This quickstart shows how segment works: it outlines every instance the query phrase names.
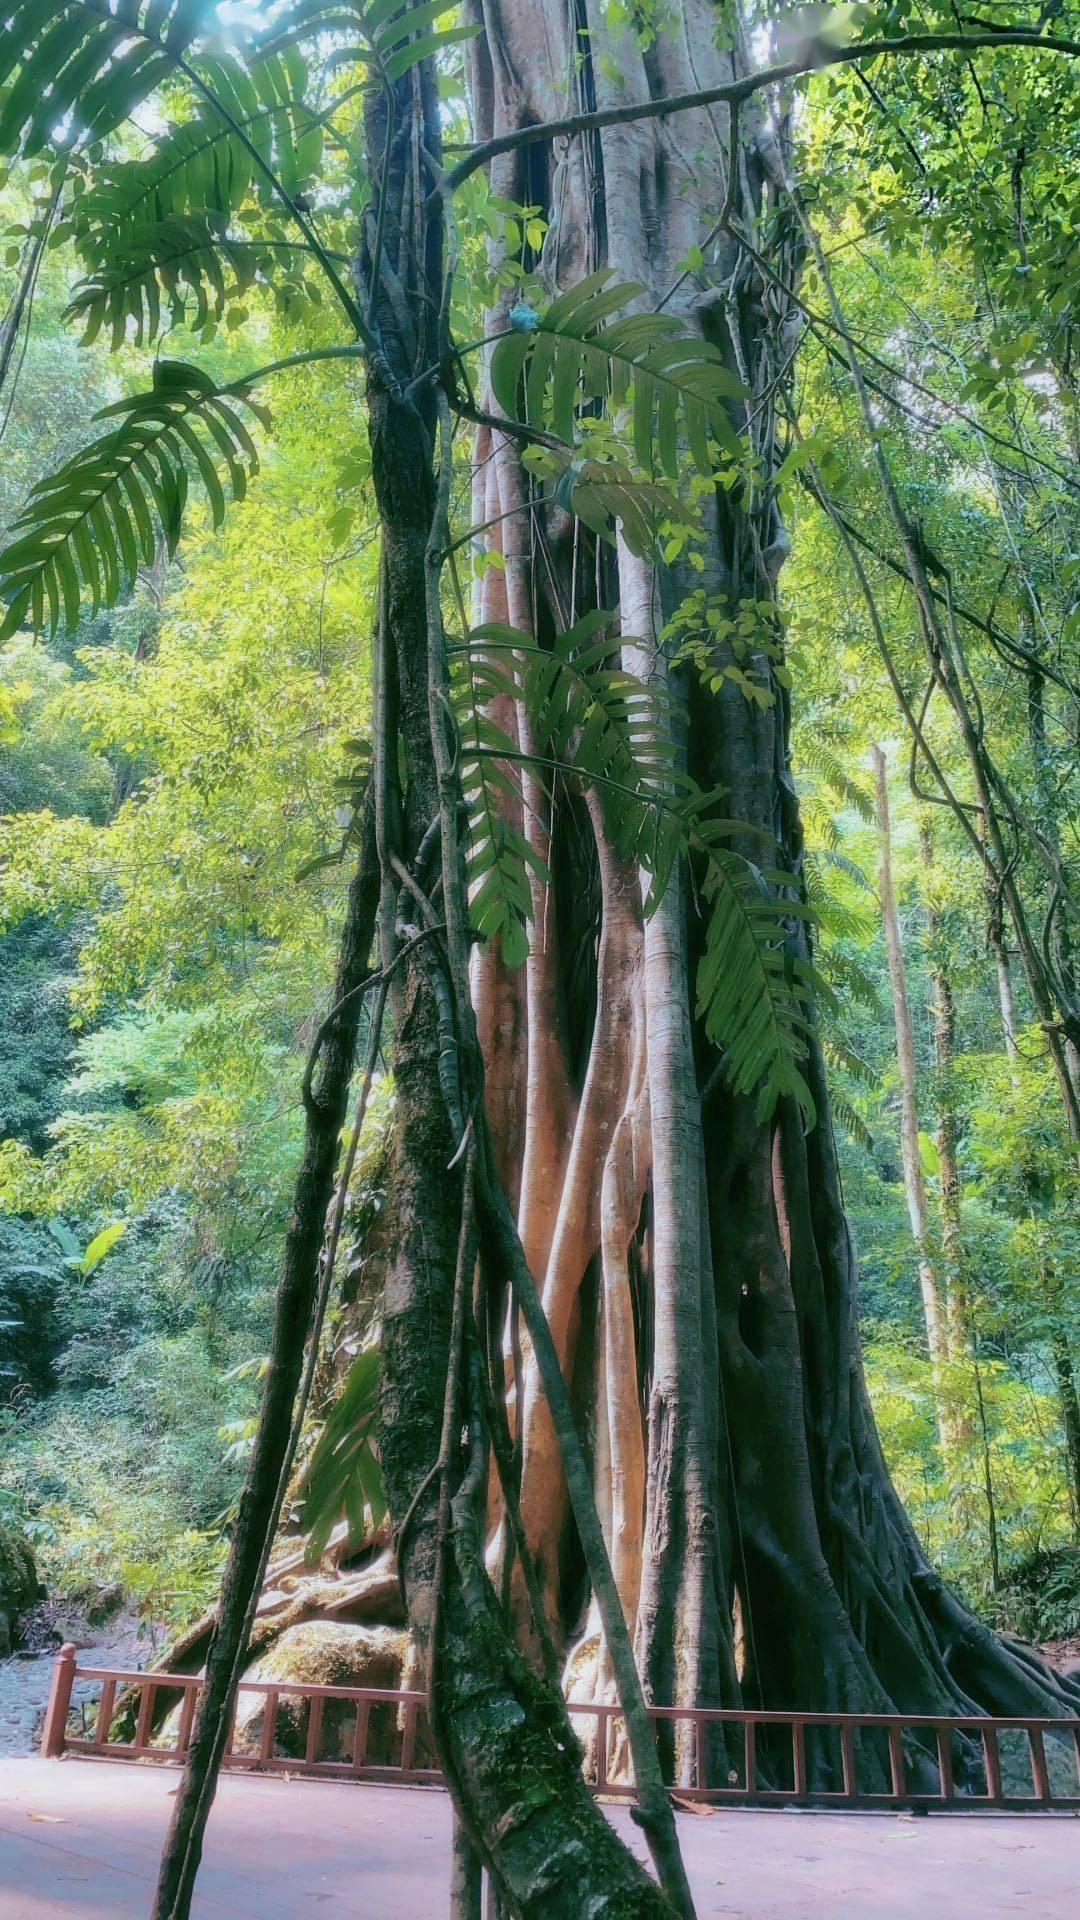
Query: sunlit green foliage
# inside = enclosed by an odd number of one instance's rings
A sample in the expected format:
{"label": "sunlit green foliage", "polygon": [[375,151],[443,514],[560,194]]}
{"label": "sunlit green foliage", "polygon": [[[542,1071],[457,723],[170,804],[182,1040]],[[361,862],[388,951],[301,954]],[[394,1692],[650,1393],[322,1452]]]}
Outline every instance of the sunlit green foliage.
{"label": "sunlit green foliage", "polygon": [[[247,1435],[298,1130],[297,1089],[342,910],[356,751],[367,730],[375,580],[372,489],[355,359],[324,360],[247,383],[271,363],[340,346],[342,313],[364,326],[347,280],[367,197],[349,151],[358,95],[441,47],[448,131],[464,135],[453,9],[314,4],[297,10],[298,34],[255,57],[206,37],[209,7],[129,7],[143,40],[121,53],[103,11],[68,0],[41,22],[34,4],[10,5],[0,65],[2,148],[33,157],[74,107],[64,167],[17,165],[3,191],[15,266],[59,198],[5,430],[1,485],[8,636],[0,652],[0,863],[3,869],[0,1199],[6,1310],[3,1507],[29,1530],[61,1586],[119,1581],[155,1617],[181,1619],[211,1591]],[[529,683],[545,751],[594,786],[653,875],[689,844],[710,933],[700,1006],[732,1081],[767,1109],[794,1093],[810,1117],[801,1026],[813,996],[823,1020],[847,1202],[860,1244],[868,1372],[891,1466],[931,1555],[980,1601],[993,1605],[983,1495],[957,1500],[942,1465],[899,1162],[895,1062],[877,906],[867,749],[886,743],[932,1211],[940,1199],[930,1136],[946,1105],[957,1121],[964,1265],[983,1405],[971,1485],[989,1468],[1007,1571],[1073,1539],[1054,1339],[1078,1349],[1076,1168],[1016,959],[1019,1061],[1004,1051],[982,871],[955,816],[904,791],[910,743],[882,650],[938,764],[970,813],[974,790],[950,713],[928,674],[873,453],[883,450],[976,684],[996,764],[1018,801],[1015,871],[1041,913],[1048,883],[1028,826],[1056,833],[1064,881],[1077,888],[1075,789],[1078,596],[1075,80],[1067,64],[1001,50],[922,63],[825,71],[803,86],[797,129],[806,199],[870,387],[873,437],[856,403],[819,270],[808,261],[785,460],[776,478],[757,473],[731,420],[740,377],[679,321],[632,310],[637,290],[600,274],[551,304],[538,272],[545,222],[471,178],[459,197],[461,260],[451,321],[471,341],[498,282],[517,299],[492,367],[502,405],[540,434],[531,471],[590,530],[694,568],[700,515],[714,492],[776,485],[794,536],[779,601],[726,608],[699,591],[672,610],[661,638],[679,667],[732,683],[759,712],[790,694],[807,847],[801,899],[764,846],[757,864],[731,854],[720,795],[710,812],[680,774],[670,728],[589,628],[540,653],[510,630],[461,637],[456,659],[476,930],[519,960],[529,939],[529,850],[499,819],[500,746],[476,694]],[[945,1081],[931,1056],[928,928],[957,1000],[956,1052]],[[864,36],[955,27],[954,9],[899,0],[841,25]],[[346,21],[337,112],[311,83],[329,13]],[[613,12],[646,47],[678,20],[665,1]],[[526,241],[531,266],[490,267],[490,234]],[[1031,663],[1037,664],[1053,779],[1031,733]],[[837,525],[863,555],[880,624],[876,630]],[[314,1463],[336,1469],[349,1400]],[[784,924],[813,924],[814,972]],[[112,1222],[125,1227],[96,1263],[77,1263]],[[129,117],[160,81],[158,127]],[[683,268],[708,289],[707,235]],[[974,1373],[966,1360],[950,1390],[971,1405]],[[919,847],[928,816],[936,835],[933,877]],[[350,1388],[370,1415],[369,1361]],[[912,771],[923,797],[935,787],[923,754]]]}

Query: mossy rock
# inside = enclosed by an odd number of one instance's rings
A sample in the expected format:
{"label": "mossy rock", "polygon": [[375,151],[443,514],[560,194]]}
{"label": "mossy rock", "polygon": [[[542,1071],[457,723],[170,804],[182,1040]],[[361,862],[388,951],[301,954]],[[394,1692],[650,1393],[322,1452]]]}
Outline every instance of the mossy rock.
{"label": "mossy rock", "polygon": [[[245,1679],[298,1681],[317,1685],[397,1689],[402,1686],[409,1637],[402,1628],[314,1621],[289,1628],[244,1674]],[[322,1733],[317,1756],[321,1761],[347,1761],[352,1757],[357,1708],[350,1702],[324,1701]],[[305,1755],[309,1720],[309,1701],[286,1694],[279,1696],[274,1749],[278,1757],[300,1758]],[[372,1765],[394,1765],[400,1756],[401,1738],[397,1712],[388,1705],[375,1703],[370,1706],[365,1761]],[[240,1752],[257,1752],[263,1735],[264,1695],[240,1693],[233,1747]]]}
{"label": "mossy rock", "polygon": [[[313,1620],[287,1629],[244,1671],[244,1680],[290,1681],[329,1686],[401,1689],[410,1642],[406,1630],[383,1625],[359,1625]],[[352,1759],[357,1710],[352,1702],[326,1700],[316,1758],[323,1762],[346,1762]],[[275,1758],[298,1759],[306,1756],[310,1704],[307,1698],[285,1694],[279,1696],[274,1745]],[[392,1767],[400,1762],[402,1737],[398,1711],[386,1703],[370,1705],[365,1763]],[[234,1751],[249,1756],[259,1753],[263,1733],[265,1695],[240,1692],[233,1739]],[[419,1766],[437,1765],[423,1719],[417,1731],[414,1763]],[[157,1745],[174,1745],[180,1709],[175,1705],[159,1731]]]}
{"label": "mossy rock", "polygon": [[38,1599],[42,1591],[32,1550],[23,1536],[0,1527],[0,1658],[9,1655],[15,1643],[19,1616]]}

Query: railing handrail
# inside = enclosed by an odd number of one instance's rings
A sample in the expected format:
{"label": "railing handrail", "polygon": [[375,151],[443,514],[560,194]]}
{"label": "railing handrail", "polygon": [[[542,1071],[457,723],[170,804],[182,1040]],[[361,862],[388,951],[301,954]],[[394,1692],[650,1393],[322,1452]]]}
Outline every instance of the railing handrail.
{"label": "railing handrail", "polygon": [[[961,1731],[1040,1729],[1044,1731],[1067,1731],[1074,1722],[1080,1727],[1080,1715],[1043,1716],[1027,1715],[1014,1716],[860,1712],[832,1710],[668,1706],[650,1703],[647,1710],[651,1718],[790,1726],[794,1720],[806,1725],[837,1726],[848,1724],[861,1729],[894,1726]],[[237,1690],[287,1692],[332,1699],[361,1700],[402,1705],[425,1705],[426,1693],[418,1690],[333,1685],[271,1676],[240,1679]],[[99,1668],[77,1665],[78,1679],[89,1681],[111,1680],[129,1685],[150,1684],[165,1691],[200,1687],[204,1680],[203,1670],[187,1674],[154,1669]],[[567,1699],[567,1712],[622,1717],[619,1702]]]}
{"label": "railing handrail", "polygon": [[[649,1706],[653,1721],[690,1723],[694,1735],[696,1784],[674,1789],[687,1798],[714,1804],[817,1804],[835,1806],[1006,1808],[1016,1811],[1080,1808],[1080,1716],[906,1714],[792,1709]],[[224,1763],[252,1770],[302,1772],[406,1784],[440,1782],[438,1767],[415,1763],[418,1723],[427,1698],[420,1690],[326,1684],[266,1675],[240,1680],[238,1692],[264,1695],[266,1704],[257,1752],[236,1752],[228,1740]],[[78,1665],[75,1646],[63,1646],[55,1661],[41,1747],[47,1757],[73,1752],[131,1760],[180,1761],[185,1755],[204,1674]],[[617,1701],[567,1701],[570,1717],[590,1717],[596,1722],[595,1791],[618,1795],[633,1791],[629,1784],[609,1778],[609,1742],[622,1711]],[[843,1785],[839,1788],[807,1786],[806,1730],[839,1730]],[[709,1727],[742,1728],[743,1783],[729,1771],[726,1785],[708,1785],[706,1735]],[[790,1732],[792,1788],[761,1782],[755,1736],[759,1728],[785,1728]],[[869,1790],[859,1785],[855,1734],[876,1732],[887,1734],[889,1791]],[[903,1733],[934,1734],[940,1792],[909,1788]],[[280,1702],[291,1695],[309,1704],[305,1758],[278,1755],[275,1742]],[[325,1707],[337,1701],[356,1706],[351,1760],[320,1756]],[[973,1735],[982,1746],[986,1793],[957,1791],[951,1735]],[[1019,1793],[1004,1790],[998,1736],[1010,1732],[1026,1735],[1032,1791]],[[370,1715],[374,1707],[394,1707],[401,1736],[399,1761],[384,1764],[368,1758]],[[1077,1790],[1062,1792],[1050,1780],[1045,1735],[1071,1737],[1076,1757]],[[92,1735],[67,1735],[67,1724],[75,1679],[101,1685]],[[181,1694],[178,1729],[171,1747],[153,1745],[154,1698],[169,1693]],[[118,1692],[142,1691],[133,1740],[113,1739],[112,1724]]]}

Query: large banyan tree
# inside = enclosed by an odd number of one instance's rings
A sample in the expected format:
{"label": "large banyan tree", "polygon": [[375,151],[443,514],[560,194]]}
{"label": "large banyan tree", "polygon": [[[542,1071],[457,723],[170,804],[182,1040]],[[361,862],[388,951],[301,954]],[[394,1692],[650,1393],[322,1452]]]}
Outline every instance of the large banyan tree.
{"label": "large banyan tree", "polygon": [[[777,586],[787,544],[778,504],[784,401],[800,336],[799,272],[812,235],[790,165],[798,76],[827,61],[913,58],[989,37],[957,26],[847,42],[809,24],[765,68],[734,7],[689,0],[663,10],[471,0],[460,23],[445,6],[326,0],[264,7],[255,37],[223,46],[216,9],[197,0],[12,0],[0,49],[1,131],[10,150],[44,152],[86,273],[73,310],[118,340],[262,278],[298,301],[320,276],[341,335],[223,387],[197,367],[160,359],[151,391],[119,403],[100,437],[35,493],[3,558],[8,626],[74,624],[83,598],[113,600],[163,538],[175,546],[189,491],[201,488],[218,516],[255,469],[259,382],[315,359],[351,359],[366,407],[381,543],[372,725],[345,853],[353,865],[335,981],[302,1087],[307,1119],[261,1416],[159,1890],[158,1920],[187,1913],[227,1718],[312,1379],[340,1216],[339,1149],[359,1043],[364,1103],[381,1036],[394,1070],[396,1111],[382,1251],[380,1458],[396,1562],[458,1823],[456,1910],[475,1913],[482,1868],[506,1911],[525,1916],[690,1911],[663,1781],[692,1782],[699,1757],[680,1734],[657,1756],[642,1703],[1002,1714],[1070,1712],[1077,1690],[973,1618],[930,1566],[887,1477],[859,1364],[854,1253],[842,1201],[814,1006],[820,994],[790,753],[791,686]],[[662,1896],[613,1836],[585,1789],[559,1679],[573,1695],[618,1697]],[[186,102],[138,160],[113,156],[108,137],[166,79]],[[465,57],[469,122],[439,105],[438,62]],[[992,38],[1052,46],[1046,60],[1076,51],[1031,29]],[[353,1391],[357,1436],[371,1406]]]}

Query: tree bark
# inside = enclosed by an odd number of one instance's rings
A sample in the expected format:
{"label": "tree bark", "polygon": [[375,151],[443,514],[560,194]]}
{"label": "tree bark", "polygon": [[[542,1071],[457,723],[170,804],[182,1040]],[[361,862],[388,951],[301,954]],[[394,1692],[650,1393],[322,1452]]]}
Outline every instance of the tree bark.
{"label": "tree bark", "polygon": [[[692,983],[703,934],[687,875],[637,936],[648,1041],[649,1179],[628,1270],[643,1281],[634,1355],[648,1407],[645,1555],[636,1624],[639,1658],[655,1698],[743,1699],[775,1706],[1003,1710],[1006,1701],[1064,1711],[1066,1696],[1051,1676],[1019,1660],[964,1612],[928,1566],[885,1472],[859,1370],[854,1257],[842,1207],[819,1049],[811,1037],[807,1065],[819,1117],[810,1129],[786,1102],[769,1122],[725,1088],[722,1066],[694,1011]],[[721,347],[752,393],[732,414],[771,473],[776,388],[799,322],[727,231],[714,235],[700,281],[679,269],[689,246],[708,239],[729,163],[727,116],[698,115],[673,140],[661,122],[622,127],[501,158],[497,192],[542,209],[550,223],[540,269],[554,292],[606,261]],[[689,0],[677,32],[643,49],[588,6],[574,29],[515,0],[489,0],[471,57],[476,134],[483,139],[607,97],[617,68],[629,93],[670,93],[690,69],[703,86],[739,68],[743,50],[716,51],[712,8]],[[717,643],[711,663],[720,691],[689,677],[686,761],[703,789],[725,791],[725,812],[772,836],[798,891],[802,839],[789,767],[789,700],[763,647],[750,662],[775,695],[763,711],[722,674],[731,650]],[[522,618],[540,643],[590,604],[612,604],[609,559],[534,492],[530,512],[507,524],[530,529],[520,574]],[[705,502],[702,583],[734,620],[749,603],[772,602],[786,541],[768,485],[749,501],[735,489]],[[734,217],[790,285],[804,244],[777,183],[784,126],[748,116],[735,160]],[[620,550],[617,577],[627,664],[667,671],[660,630],[686,587],[679,568],[642,568]],[[622,1492],[614,1486],[613,1424],[633,1405],[628,1379],[615,1400],[606,1330],[601,1369],[580,1341],[587,1319],[570,1326],[564,1369],[596,1418],[595,1468],[611,1530]],[[567,1548],[562,1507],[546,1519],[563,1625],[570,1634],[581,1613],[579,1562]],[[564,924],[586,875],[572,860],[559,869],[543,903],[544,925]],[[621,1279],[621,1262],[604,1243],[603,1158],[596,1159],[589,1188],[591,1250]],[[579,1072],[604,1038],[592,1013]],[[555,843],[568,800],[553,794]],[[823,1778],[835,1763],[822,1744],[814,1762]],[[739,1673],[734,1648],[736,1610],[744,1630]],[[683,1660],[697,1619],[700,1659]],[[749,833],[739,849],[757,859],[761,842]],[[563,1052],[575,1084],[573,1043]]]}

